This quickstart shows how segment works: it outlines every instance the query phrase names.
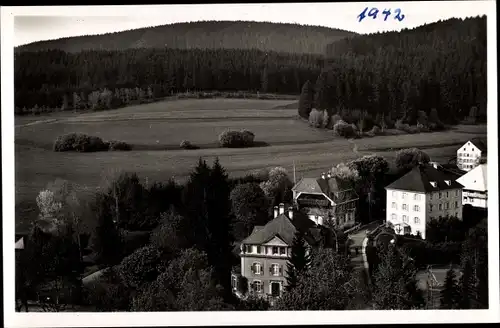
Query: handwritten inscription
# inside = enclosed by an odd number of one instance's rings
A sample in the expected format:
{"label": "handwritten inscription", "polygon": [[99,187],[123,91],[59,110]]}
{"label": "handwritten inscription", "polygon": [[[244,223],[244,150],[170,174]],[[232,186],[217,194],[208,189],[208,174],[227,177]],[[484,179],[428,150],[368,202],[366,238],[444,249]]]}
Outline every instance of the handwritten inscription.
{"label": "handwritten inscription", "polygon": [[381,18],[385,21],[387,21],[391,16],[392,14],[393,19],[400,21],[403,21],[405,18],[405,16],[399,8],[394,9],[394,12],[391,11],[391,9],[385,9],[382,11],[375,7],[372,7],[370,10],[367,6],[357,17],[359,22],[363,21],[365,18],[370,17],[373,19]]}

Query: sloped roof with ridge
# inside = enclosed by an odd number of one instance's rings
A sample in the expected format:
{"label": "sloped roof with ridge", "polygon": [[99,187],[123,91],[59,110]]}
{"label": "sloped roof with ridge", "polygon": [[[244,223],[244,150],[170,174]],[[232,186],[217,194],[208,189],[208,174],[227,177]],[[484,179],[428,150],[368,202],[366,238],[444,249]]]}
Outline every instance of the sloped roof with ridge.
{"label": "sloped roof with ridge", "polygon": [[[420,164],[414,168],[409,172],[399,179],[387,186],[386,189],[393,189],[427,193],[435,191],[451,189],[464,188],[461,184],[454,179],[452,175],[441,170],[435,169],[432,165]],[[444,181],[449,180],[450,182],[450,186]],[[435,182],[436,184],[436,188],[430,183]]]}

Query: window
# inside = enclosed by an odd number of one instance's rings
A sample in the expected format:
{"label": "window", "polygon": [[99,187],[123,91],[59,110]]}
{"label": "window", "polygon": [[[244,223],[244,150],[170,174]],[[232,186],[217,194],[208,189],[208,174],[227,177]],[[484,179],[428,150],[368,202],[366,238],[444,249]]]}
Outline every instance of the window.
{"label": "window", "polygon": [[455,208],[458,208],[458,203],[459,202],[455,201]]}
{"label": "window", "polygon": [[392,214],[391,217],[392,220],[396,220],[397,219],[397,215],[396,214]]}
{"label": "window", "polygon": [[392,202],[392,207],[393,209],[397,209],[397,205],[396,202]]}
{"label": "window", "polygon": [[447,190],[446,194],[446,198],[449,198],[449,192]]}
{"label": "window", "polygon": [[473,197],[469,197],[471,198],[469,199],[472,204],[474,202],[474,198]]}
{"label": "window", "polygon": [[403,204],[403,210],[408,211],[408,204]]}
{"label": "window", "polygon": [[430,193],[429,198],[430,196],[430,200],[433,200],[433,193]]}
{"label": "window", "polygon": [[278,252],[278,247],[274,246],[272,248],[272,254],[274,255],[278,255],[279,253],[278,254],[279,250]]}
{"label": "window", "polygon": [[472,148],[471,151],[474,152],[474,148]]}
{"label": "window", "polygon": [[261,263],[255,262],[254,262],[252,266],[252,272],[257,275],[261,275],[262,273],[262,268]]}
{"label": "window", "polygon": [[260,281],[254,281],[253,284],[253,288],[254,292],[258,293],[262,293],[262,282]]}
{"label": "window", "polygon": [[280,247],[280,255],[285,255],[286,253],[286,248],[284,247]]}
{"label": "window", "polygon": [[431,204],[429,207],[429,208],[432,213],[433,209],[433,206],[435,206]]}
{"label": "window", "polygon": [[455,196],[458,196],[458,190],[455,191]]}
{"label": "window", "polygon": [[397,197],[397,192],[396,191],[392,191],[392,197],[395,198]]}
{"label": "window", "polygon": [[420,210],[419,206],[417,205],[415,205],[413,209],[415,212],[419,212]]}
{"label": "window", "polygon": [[245,253],[252,253],[252,246],[250,245],[245,245]]}
{"label": "window", "polygon": [[445,205],[445,209],[449,209],[449,202],[446,202]]}
{"label": "window", "polygon": [[414,217],[414,223],[416,224],[420,224],[420,220],[419,217]]}
{"label": "window", "polygon": [[282,267],[278,264],[272,264],[270,268],[270,274],[274,276],[280,276],[282,271],[281,268]]}
{"label": "window", "polygon": [[408,216],[407,215],[403,215],[403,222],[408,223]]}
{"label": "window", "polygon": [[260,245],[258,246],[257,247],[257,254],[261,254],[262,248]]}
{"label": "window", "polygon": [[438,206],[439,210],[442,210],[442,204],[439,204]]}
{"label": "window", "polygon": [[402,199],[406,199],[407,195],[406,191],[405,193],[404,191],[402,194]]}
{"label": "window", "polygon": [[420,195],[418,194],[414,194],[414,200],[420,201]]}
{"label": "window", "polygon": [[442,192],[439,192],[439,199],[443,198],[442,197]]}

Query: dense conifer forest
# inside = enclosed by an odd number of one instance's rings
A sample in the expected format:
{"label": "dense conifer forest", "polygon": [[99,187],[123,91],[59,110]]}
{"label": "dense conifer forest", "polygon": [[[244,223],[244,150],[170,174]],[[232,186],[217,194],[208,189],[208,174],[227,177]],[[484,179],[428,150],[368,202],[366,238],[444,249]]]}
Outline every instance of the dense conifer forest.
{"label": "dense conifer forest", "polygon": [[342,38],[355,35],[353,32],[317,26],[310,26],[294,24],[240,21],[200,21],[202,22],[178,23],[99,35],[92,35],[37,42],[19,47],[18,51],[60,50],[68,52],[79,52],[85,50],[112,50],[121,51],[129,49],[139,48],[203,49],[256,49],[264,51],[272,51],[294,53],[324,54],[327,44]]}
{"label": "dense conifer forest", "polygon": [[[66,39],[63,44],[81,49],[98,47],[101,41],[116,50],[87,50],[79,52],[66,52],[69,46],[60,45],[59,49],[33,52],[25,50],[15,55],[15,96],[16,114],[56,109],[113,108],[126,104],[131,100],[153,99],[184,91],[241,91],[298,95],[306,81],[316,82],[304,89],[314,94],[315,100],[313,106],[331,116],[336,113],[357,110],[373,116],[388,117],[390,121],[403,118],[406,123],[416,124],[420,110],[429,114],[434,107],[440,119],[447,123],[455,123],[469,115],[471,107],[477,107],[477,117],[485,119],[487,98],[486,89],[486,17],[464,19],[452,19],[422,26],[411,30],[355,36],[336,41],[326,47],[326,56],[305,52],[317,52],[320,43],[331,39],[327,36],[310,37],[310,31],[330,31],[326,29],[285,25],[239,22],[232,25],[227,22],[203,22],[195,24],[179,24],[160,27],[166,29],[185,28],[192,37],[183,48],[198,47],[203,49],[170,49],[180,46],[175,43],[163,42],[160,49],[157,44],[141,43],[140,48],[131,49],[138,35],[147,35],[141,40],[154,39],[160,28],[153,28],[96,36],[92,47],[84,45],[94,37]],[[270,40],[276,35],[296,36],[288,48]],[[249,49],[257,46],[249,40],[266,40],[260,48],[265,50]],[[300,50],[293,47],[305,39],[309,40]],[[216,38],[221,42],[221,49],[212,49]],[[234,32],[222,38],[229,25]],[[219,33],[218,37],[209,38],[206,33]],[[195,34],[194,26],[206,26]],[[53,49],[62,41],[50,41]],[[299,115],[309,117],[310,108]],[[33,45],[22,49],[44,49]],[[243,26],[254,26],[251,31]]]}
{"label": "dense conifer forest", "polygon": [[369,114],[390,116],[394,119],[403,117],[410,124],[417,124],[418,111],[429,113],[432,108],[436,108],[440,119],[449,123],[453,123],[469,115],[470,107],[477,107],[479,117],[485,118],[487,101],[486,30],[486,16],[467,19],[451,19],[400,32],[381,33],[350,38],[333,43],[327,47],[327,63],[316,83],[316,107],[320,110],[327,110],[331,115],[343,109],[359,109]]}

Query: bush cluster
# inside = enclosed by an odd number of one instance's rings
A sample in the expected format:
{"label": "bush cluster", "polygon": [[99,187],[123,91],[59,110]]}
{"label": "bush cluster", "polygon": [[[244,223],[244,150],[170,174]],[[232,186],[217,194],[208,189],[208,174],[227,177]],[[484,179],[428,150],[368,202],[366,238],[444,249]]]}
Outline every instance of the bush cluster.
{"label": "bush cluster", "polygon": [[333,131],[335,135],[340,136],[347,138],[354,137],[357,135],[357,129],[356,129],[354,124],[349,124],[346,122],[342,120],[341,120],[334,124]]}
{"label": "bush cluster", "polygon": [[127,143],[122,141],[117,141],[113,140],[106,143],[108,143],[108,150],[113,151],[129,151],[132,149],[131,145]]}
{"label": "bush cluster", "polygon": [[244,129],[240,131],[231,130],[227,130],[223,132],[219,135],[219,142],[221,147],[231,148],[250,147],[254,145],[254,141],[255,135],[250,131]]}
{"label": "bush cluster", "polygon": [[113,141],[105,142],[99,137],[94,136],[90,136],[86,134],[80,133],[71,133],[63,135],[56,138],[53,146],[53,150],[57,152],[75,151],[80,152],[93,152],[113,150],[114,151],[120,150],[122,151],[131,150],[131,146],[125,142],[117,141]]}
{"label": "bush cluster", "polygon": [[58,137],[54,143],[53,150],[57,152],[69,151],[86,152],[90,152],[103,151],[108,150],[108,145],[100,138],[95,136],[91,136],[81,133],[70,133]]}
{"label": "bush cluster", "polygon": [[196,148],[191,142],[187,140],[183,140],[180,144],[180,148],[185,149],[196,149]]}

